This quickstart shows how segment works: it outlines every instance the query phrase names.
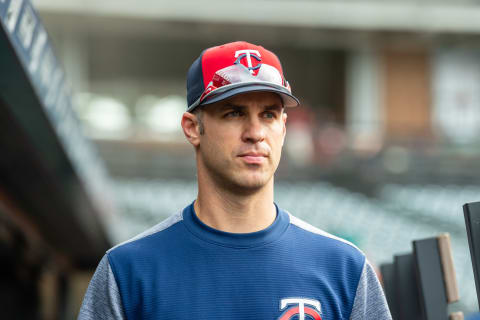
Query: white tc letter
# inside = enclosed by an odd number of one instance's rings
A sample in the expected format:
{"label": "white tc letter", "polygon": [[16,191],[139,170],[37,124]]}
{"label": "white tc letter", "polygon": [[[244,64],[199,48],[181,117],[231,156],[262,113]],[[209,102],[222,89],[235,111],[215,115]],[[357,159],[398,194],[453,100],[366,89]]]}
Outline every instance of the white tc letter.
{"label": "white tc letter", "polygon": [[251,73],[253,73],[253,70],[250,69],[253,67],[251,59],[251,54],[255,54],[259,57],[261,57],[261,56],[258,50],[244,49],[246,50],[239,50],[235,52],[235,58],[236,58],[242,54],[246,54],[247,64],[248,67]]}
{"label": "white tc letter", "polygon": [[298,304],[299,308],[299,320],[305,320],[305,305],[313,306],[321,315],[321,309],[320,302],[316,300],[311,299],[299,298],[287,298],[281,300],[281,305],[280,307],[282,311],[287,305],[294,304]]}

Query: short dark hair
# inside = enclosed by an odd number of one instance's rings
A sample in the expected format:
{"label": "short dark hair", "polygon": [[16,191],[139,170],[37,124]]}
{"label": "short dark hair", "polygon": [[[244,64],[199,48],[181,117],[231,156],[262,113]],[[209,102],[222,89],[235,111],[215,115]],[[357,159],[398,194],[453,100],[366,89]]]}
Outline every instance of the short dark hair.
{"label": "short dark hair", "polygon": [[190,112],[195,115],[197,118],[198,123],[200,131],[200,135],[203,135],[205,131],[205,130],[202,118],[203,116],[203,107],[205,106],[200,105]]}

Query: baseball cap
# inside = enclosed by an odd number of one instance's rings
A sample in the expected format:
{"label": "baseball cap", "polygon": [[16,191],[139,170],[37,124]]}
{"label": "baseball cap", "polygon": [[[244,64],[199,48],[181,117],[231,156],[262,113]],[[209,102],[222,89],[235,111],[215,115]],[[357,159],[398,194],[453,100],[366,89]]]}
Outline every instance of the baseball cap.
{"label": "baseball cap", "polygon": [[242,93],[256,91],[267,91],[279,94],[285,107],[294,107],[299,105],[299,100],[292,95],[290,86],[284,76],[280,61],[274,53],[262,47],[242,41],[238,41],[206,49],[200,55],[192,64],[187,75],[187,96],[188,106],[187,111],[191,111],[200,105],[207,105],[233,96]]}

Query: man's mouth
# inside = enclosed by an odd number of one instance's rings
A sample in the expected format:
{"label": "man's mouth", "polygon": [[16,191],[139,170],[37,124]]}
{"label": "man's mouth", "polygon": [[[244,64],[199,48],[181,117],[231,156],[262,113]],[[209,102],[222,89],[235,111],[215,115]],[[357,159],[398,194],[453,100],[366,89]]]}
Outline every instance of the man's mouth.
{"label": "man's mouth", "polygon": [[243,161],[244,161],[249,164],[259,164],[264,162],[267,156],[267,155],[263,153],[253,152],[248,152],[240,155],[239,157],[243,159]]}

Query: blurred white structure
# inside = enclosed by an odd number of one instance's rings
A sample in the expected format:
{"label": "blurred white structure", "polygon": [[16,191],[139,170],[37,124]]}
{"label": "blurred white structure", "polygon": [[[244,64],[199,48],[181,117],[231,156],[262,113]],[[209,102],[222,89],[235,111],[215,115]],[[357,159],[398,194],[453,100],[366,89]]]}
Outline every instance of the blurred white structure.
{"label": "blurred white structure", "polygon": [[61,1],[49,0],[34,0],[36,7],[43,11],[102,16],[116,16],[149,19],[183,21],[194,21],[210,23],[226,23],[265,25],[318,27],[323,28],[400,30],[436,32],[480,32],[480,9],[475,1],[467,0],[451,2],[438,0],[422,1],[413,0],[407,1],[392,0],[386,1],[326,1],[322,0],[310,1],[269,1],[247,0],[240,3],[231,0],[227,1],[183,0],[174,2],[165,0],[120,1],[106,0],[100,2],[93,0],[65,0]]}

